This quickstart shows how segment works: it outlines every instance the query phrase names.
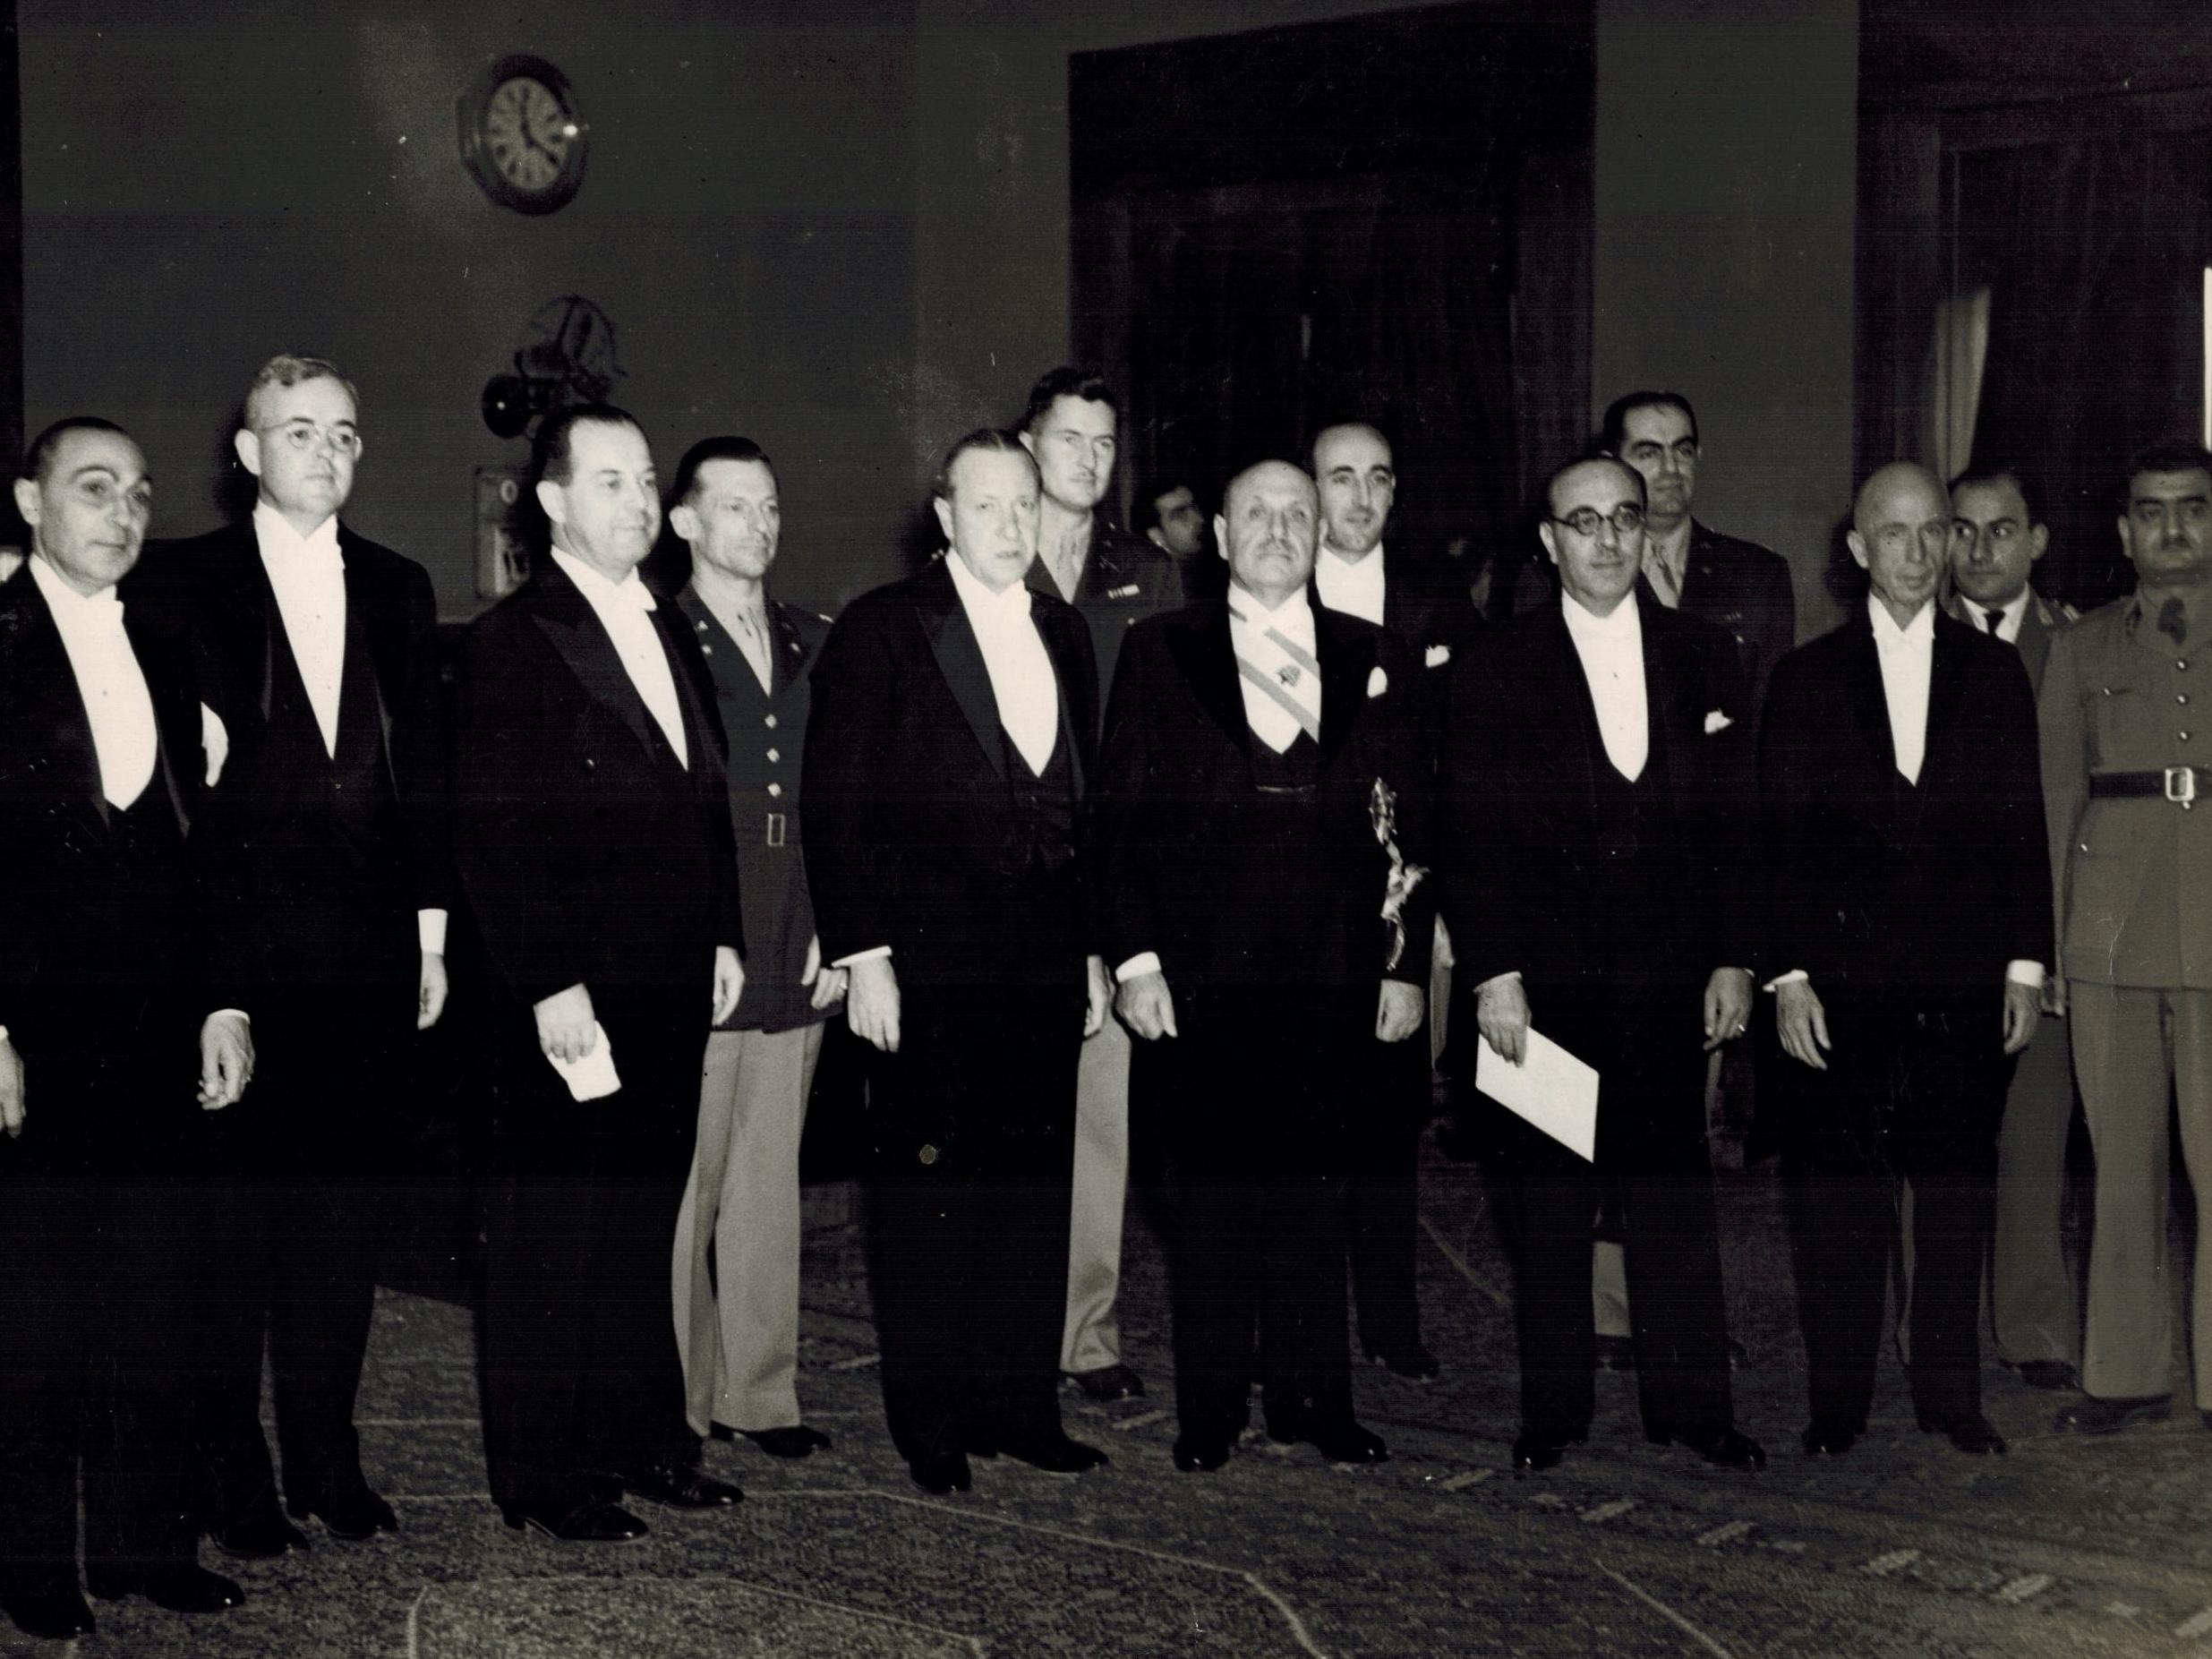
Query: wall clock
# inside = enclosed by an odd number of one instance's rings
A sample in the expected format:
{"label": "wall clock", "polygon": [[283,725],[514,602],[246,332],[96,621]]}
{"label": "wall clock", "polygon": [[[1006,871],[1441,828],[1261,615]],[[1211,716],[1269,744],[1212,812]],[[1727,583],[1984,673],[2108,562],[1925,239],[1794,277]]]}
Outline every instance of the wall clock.
{"label": "wall clock", "polygon": [[549,214],[568,202],[580,188],[588,150],[589,130],[568,78],[549,60],[521,53],[493,61],[462,94],[457,103],[461,159],[491,201],[525,214]]}

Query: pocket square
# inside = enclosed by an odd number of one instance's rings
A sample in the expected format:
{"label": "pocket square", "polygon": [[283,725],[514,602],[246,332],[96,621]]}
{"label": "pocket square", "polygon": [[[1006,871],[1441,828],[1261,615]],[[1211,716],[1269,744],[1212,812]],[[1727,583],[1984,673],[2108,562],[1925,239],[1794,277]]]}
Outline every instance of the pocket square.
{"label": "pocket square", "polygon": [[1428,646],[1424,654],[1424,668],[1434,668],[1448,663],[1451,657],[1451,647],[1445,643]]}
{"label": "pocket square", "polygon": [[1707,713],[1704,717],[1704,732],[1707,735],[1716,734],[1735,723],[1724,712],[1716,709]]}
{"label": "pocket square", "polygon": [[1366,695],[1371,698],[1380,697],[1388,690],[1388,680],[1384,669],[1377,665],[1371,671],[1367,683]]}

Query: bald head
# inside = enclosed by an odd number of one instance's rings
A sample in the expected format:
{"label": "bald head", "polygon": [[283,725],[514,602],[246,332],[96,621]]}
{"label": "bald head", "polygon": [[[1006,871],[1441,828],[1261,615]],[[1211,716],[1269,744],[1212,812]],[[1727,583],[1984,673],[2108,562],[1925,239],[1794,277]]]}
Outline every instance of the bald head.
{"label": "bald head", "polygon": [[1847,543],[1856,561],[1867,571],[1874,594],[1901,628],[1933,599],[1948,556],[1952,523],[1949,498],[1940,480],[1924,466],[1900,462],[1881,467],[1866,481],[1856,498]]}
{"label": "bald head", "polygon": [[1314,563],[1318,530],[1318,495],[1312,480],[1299,467],[1284,461],[1265,461],[1245,469],[1229,481],[1215,526],[1217,543],[1229,565],[1232,584],[1251,594],[1272,611],[1307,583]]}

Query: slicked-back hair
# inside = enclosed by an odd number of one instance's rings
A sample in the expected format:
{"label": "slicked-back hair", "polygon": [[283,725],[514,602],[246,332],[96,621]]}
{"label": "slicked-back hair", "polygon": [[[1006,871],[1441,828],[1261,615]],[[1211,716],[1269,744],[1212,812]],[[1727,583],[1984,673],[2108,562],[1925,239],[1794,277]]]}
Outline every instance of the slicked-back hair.
{"label": "slicked-back hair", "polygon": [[644,435],[642,424],[628,412],[607,403],[590,402],[565,406],[548,415],[542,422],[533,442],[532,480],[564,484],[570,481],[573,431],[585,424],[627,426]]}
{"label": "slicked-back hair", "polygon": [[2000,460],[1970,466],[1949,480],[1948,490],[1954,501],[1958,492],[1965,487],[1991,486],[2010,483],[2020,495],[2031,525],[2043,523],[2024,471],[2008,461]]}
{"label": "slicked-back hair", "polygon": [[43,483],[62,440],[75,431],[107,433],[135,442],[123,427],[104,418],[87,415],[73,415],[55,422],[38,434],[26,449],[20,476],[35,483]]}
{"label": "slicked-back hair", "polygon": [[1058,400],[1064,397],[1106,405],[1115,414],[1117,423],[1121,413],[1119,399],[1106,381],[1092,368],[1075,365],[1061,365],[1040,376],[1030,390],[1021,430],[1034,436]]}
{"label": "slicked-back hair", "polygon": [[1182,490],[1189,490],[1194,505],[1204,516],[1204,506],[1194,485],[1181,478],[1174,478],[1143,495],[1134,529],[1136,534],[1143,534],[1162,525],[1163,519],[1159,503],[1168,495]]}
{"label": "slicked-back hair", "polygon": [[978,429],[959,439],[947,452],[933,481],[932,494],[935,499],[949,502],[954,499],[953,475],[958,459],[970,451],[1018,454],[1029,464],[1033,475],[1036,472],[1035,461],[1017,435],[1002,429],[986,427]]}
{"label": "slicked-back hair", "polygon": [[1679,411],[1688,422],[1692,443],[1699,442],[1699,426],[1695,411],[1686,396],[1671,390],[1650,389],[1629,392],[1610,403],[1601,420],[1600,447],[1604,455],[1618,457],[1626,442],[1626,416],[1644,408],[1670,408]]}
{"label": "slicked-back hair", "polygon": [[670,509],[689,500],[696,487],[699,471],[706,465],[716,460],[758,463],[768,470],[773,481],[776,476],[775,466],[764,450],[755,441],[740,435],[720,435],[701,440],[686,451],[680,460],[666,497],[665,507]]}
{"label": "slicked-back hair", "polygon": [[1306,447],[1306,469],[1319,479],[1318,453],[1320,440],[1330,432],[1349,430],[1362,430],[1372,433],[1389,453],[1394,469],[1396,446],[1392,434],[1380,422],[1364,416],[1354,415],[1328,420],[1312,429],[1312,436]]}
{"label": "slicked-back hair", "polygon": [[320,357],[292,354],[279,354],[264,363],[252,379],[242,406],[242,420],[247,430],[257,430],[258,405],[264,395],[272,389],[287,388],[324,378],[336,381],[346,393],[358,414],[361,401],[355,386],[333,363]]}
{"label": "slicked-back hair", "polygon": [[1579,457],[1558,467],[1547,477],[1540,497],[1544,515],[1550,517],[1556,505],[1555,491],[1558,483],[1567,473],[1585,466],[1601,465],[1614,466],[1633,483],[1638,503],[1648,507],[1648,494],[1645,480],[1636,468],[1616,455],[1603,454]]}
{"label": "slicked-back hair", "polygon": [[2122,516],[2128,512],[2135,479],[2148,474],[2173,474],[2200,470],[2212,477],[2212,451],[2184,439],[2153,445],[2133,456],[2121,482],[2117,506]]}

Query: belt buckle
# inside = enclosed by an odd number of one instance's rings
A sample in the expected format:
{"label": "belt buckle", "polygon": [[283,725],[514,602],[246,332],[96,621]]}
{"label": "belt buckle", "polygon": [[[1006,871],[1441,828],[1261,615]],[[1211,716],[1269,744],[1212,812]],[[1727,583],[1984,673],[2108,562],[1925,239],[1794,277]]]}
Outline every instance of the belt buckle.
{"label": "belt buckle", "polygon": [[2165,767],[2163,774],[2165,800],[2188,807],[2197,797],[2195,768],[2186,765]]}
{"label": "belt buckle", "polygon": [[772,848],[781,848],[786,845],[787,814],[772,812],[767,814],[765,846]]}

